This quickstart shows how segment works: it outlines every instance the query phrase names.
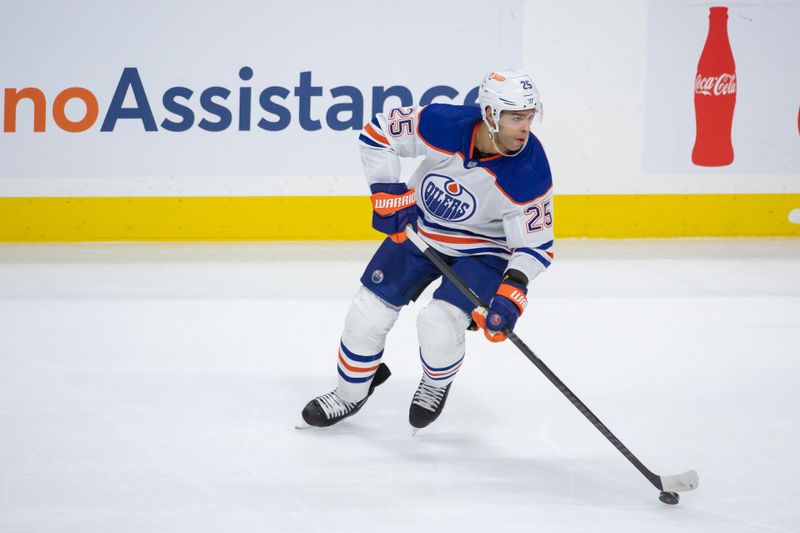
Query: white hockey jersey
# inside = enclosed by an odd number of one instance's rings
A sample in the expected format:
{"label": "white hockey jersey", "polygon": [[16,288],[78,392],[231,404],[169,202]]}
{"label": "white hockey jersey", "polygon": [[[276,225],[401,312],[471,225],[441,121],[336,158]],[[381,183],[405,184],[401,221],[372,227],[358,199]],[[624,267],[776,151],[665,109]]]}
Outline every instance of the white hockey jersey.
{"label": "white hockey jersey", "polygon": [[548,267],[553,259],[553,221],[551,172],[542,145],[532,133],[524,149],[514,157],[497,155],[481,159],[472,159],[475,138],[482,119],[478,106],[431,104],[422,108],[405,107],[378,114],[364,128],[359,137],[362,161],[369,184],[378,183],[396,183],[400,181],[400,157],[425,157],[407,182],[408,187],[415,189],[419,214],[418,233],[436,250],[450,256],[489,254],[510,259],[507,267],[521,271],[531,280]]}

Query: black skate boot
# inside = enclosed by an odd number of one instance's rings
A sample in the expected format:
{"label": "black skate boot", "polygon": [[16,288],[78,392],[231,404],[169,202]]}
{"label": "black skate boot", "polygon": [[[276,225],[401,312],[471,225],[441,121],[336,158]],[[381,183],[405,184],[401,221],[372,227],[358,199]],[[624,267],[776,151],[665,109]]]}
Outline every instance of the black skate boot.
{"label": "black skate boot", "polygon": [[438,418],[442,411],[446,401],[452,382],[445,386],[439,387],[431,384],[423,378],[420,382],[418,388],[413,397],[409,412],[409,423],[415,428],[413,432],[415,434],[418,429],[426,427]]}
{"label": "black skate boot", "polygon": [[311,400],[302,411],[303,420],[310,426],[319,427],[328,427],[358,412],[363,406],[376,387],[385,382],[391,374],[387,365],[381,362],[370,385],[367,397],[357,402],[347,402],[339,397],[337,389]]}

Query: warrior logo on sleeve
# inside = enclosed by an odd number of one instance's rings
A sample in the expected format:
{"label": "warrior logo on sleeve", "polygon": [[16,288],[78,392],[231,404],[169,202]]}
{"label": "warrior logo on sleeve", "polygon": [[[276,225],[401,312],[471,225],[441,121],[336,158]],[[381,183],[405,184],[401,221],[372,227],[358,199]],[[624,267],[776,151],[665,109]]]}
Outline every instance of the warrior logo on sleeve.
{"label": "warrior logo on sleeve", "polygon": [[437,218],[448,221],[457,222],[467,220],[475,213],[475,196],[469,191],[451,178],[443,175],[430,173],[424,178],[420,189],[423,203],[430,214]]}

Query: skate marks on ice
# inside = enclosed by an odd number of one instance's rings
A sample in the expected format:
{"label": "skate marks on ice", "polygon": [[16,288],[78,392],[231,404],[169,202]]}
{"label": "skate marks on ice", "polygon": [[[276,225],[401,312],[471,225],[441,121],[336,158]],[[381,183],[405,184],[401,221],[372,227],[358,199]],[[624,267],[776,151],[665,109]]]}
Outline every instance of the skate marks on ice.
{"label": "skate marks on ice", "polygon": [[[792,347],[800,344],[800,248],[795,241],[696,241],[677,243],[606,243],[566,243],[567,251],[538,285],[536,303],[546,310],[522,320],[520,334],[621,439],[658,473],[698,469],[704,484],[674,507],[664,506],[646,482],[525,359],[508,349],[468,340],[468,357],[441,418],[412,439],[407,417],[419,372],[413,307],[405,312],[388,342],[387,360],[396,374],[357,415],[328,430],[298,431],[293,429],[308,398],[335,385],[335,349],[346,304],[356,287],[337,286],[322,300],[319,287],[310,287],[295,300],[277,286],[284,272],[307,279],[357,280],[364,262],[303,261],[301,253],[271,270],[274,254],[226,269],[227,248],[211,266],[182,256],[182,264],[67,262],[63,264],[0,261],[0,321],[7,332],[0,343],[0,531],[131,532],[217,532],[423,531],[438,523],[442,531],[565,532],[739,533],[799,531],[800,467],[795,459],[800,423],[795,407],[800,373]],[[270,335],[270,327],[296,314],[309,318],[285,339]]]}

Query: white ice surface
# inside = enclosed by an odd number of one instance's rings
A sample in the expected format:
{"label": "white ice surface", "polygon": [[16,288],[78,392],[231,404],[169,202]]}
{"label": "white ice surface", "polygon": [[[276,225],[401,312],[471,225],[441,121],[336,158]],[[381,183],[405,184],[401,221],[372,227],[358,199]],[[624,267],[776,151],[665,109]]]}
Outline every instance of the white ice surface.
{"label": "white ice surface", "polygon": [[3,533],[350,532],[726,532],[799,532],[800,520],[800,240],[562,241],[552,268],[533,283],[531,304],[516,331],[650,469],[664,475],[697,469],[701,487],[683,494],[678,507],[665,507],[647,482],[511,344],[493,345],[469,333],[468,354],[441,419],[412,439],[406,411],[420,374],[414,326],[420,303],[407,308],[389,337],[385,359],[394,373],[357,416],[327,430],[293,430],[306,401],[334,387],[336,348],[345,311],[374,244],[170,244],[0,245],[0,529]]}

